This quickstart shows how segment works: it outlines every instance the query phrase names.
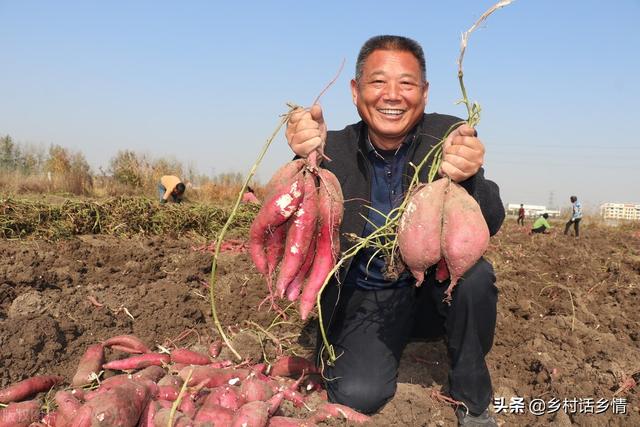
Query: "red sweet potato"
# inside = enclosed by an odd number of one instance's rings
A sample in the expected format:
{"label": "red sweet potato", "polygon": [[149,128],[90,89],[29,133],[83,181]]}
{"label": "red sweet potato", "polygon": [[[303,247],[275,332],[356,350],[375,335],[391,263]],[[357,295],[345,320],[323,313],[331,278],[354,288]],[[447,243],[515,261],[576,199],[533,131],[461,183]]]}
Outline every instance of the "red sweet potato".
{"label": "red sweet potato", "polygon": [[290,184],[280,191],[276,193],[263,204],[251,225],[249,235],[249,251],[258,271],[265,275],[269,274],[268,273],[267,261],[264,246],[267,230],[272,229],[284,223],[298,208],[304,196],[304,179],[302,174],[300,172],[290,180]]}
{"label": "red sweet potato", "polygon": [[120,348],[125,348],[130,350],[126,352],[133,353],[146,353],[151,352],[147,345],[134,335],[118,335],[110,338],[103,342],[105,347],[120,346]]}
{"label": "red sweet potato", "polygon": [[268,277],[272,277],[282,258],[284,253],[287,232],[291,221],[289,220],[284,223],[276,227],[269,227],[266,234],[265,243],[267,270]]}
{"label": "red sweet potato", "polygon": [[481,211],[480,207],[474,198],[470,196],[466,190],[458,184],[451,182],[447,190],[444,203],[441,248],[452,280],[446,291],[446,300],[451,300],[451,292],[462,275],[477,262],[487,249],[489,241],[489,230]]}
{"label": "red sweet potato", "polygon": [[154,419],[157,413],[160,409],[160,405],[155,401],[149,401],[142,414],[140,418],[138,426],[141,427],[154,427]]}
{"label": "red sweet potato", "polygon": [[11,403],[5,408],[0,410],[0,427],[28,427],[31,423],[39,421],[40,416],[40,401],[36,400],[15,403]]}
{"label": "red sweet potato", "polygon": [[288,230],[284,253],[276,285],[276,293],[280,298],[284,297],[287,288],[298,272],[303,264],[310,246],[311,241],[316,228],[318,213],[318,196],[315,183],[315,177],[311,172],[304,174],[304,197],[299,207],[292,216],[292,220]]}
{"label": "red sweet potato", "polygon": [[424,274],[427,269],[438,262],[441,258],[441,237],[445,191],[448,183],[448,179],[440,179],[420,186],[410,197],[405,210],[399,222],[397,236],[398,247],[402,258],[416,280],[416,286],[420,286],[424,279]]}
{"label": "red sweet potato", "polygon": [[211,362],[210,358],[206,355],[184,348],[175,348],[171,353],[171,361],[175,363],[181,363],[195,365],[205,365]]}
{"label": "red sweet potato", "polygon": [[74,376],[71,382],[72,385],[77,387],[88,384],[92,381],[93,375],[97,375],[99,373],[104,362],[104,345],[100,343],[89,346],[81,358]]}
{"label": "red sweet potato", "polygon": [[160,399],[170,401],[175,401],[180,393],[180,387],[173,385],[158,385],[158,391],[157,398]]}
{"label": "red sweet potato", "polygon": [[132,379],[141,379],[148,380],[153,382],[157,382],[166,376],[166,371],[161,367],[157,365],[151,365],[132,375]]}
{"label": "red sweet potato", "polygon": [[320,183],[318,207],[319,224],[316,239],[315,256],[308,274],[308,279],[301,294],[299,309],[301,317],[305,321],[315,304],[317,295],[328,275],[335,265],[337,256],[339,252],[339,230],[343,213],[343,198],[338,180],[332,173],[324,169],[319,169]]}
{"label": "red sweet potato", "polygon": [[242,398],[246,402],[257,401],[265,401],[269,399],[273,396],[273,391],[268,382],[252,377],[242,382],[240,389]]}
{"label": "red sweet potato", "polygon": [[181,388],[184,381],[181,377],[174,375],[172,375],[168,374],[164,376],[157,382],[158,386],[173,386],[179,389]]}
{"label": "red sweet potato", "polygon": [[208,349],[209,355],[214,359],[218,357],[221,351],[222,347],[222,340],[220,339],[215,339],[210,345]]}
{"label": "red sweet potato", "polygon": [[220,406],[234,411],[241,407],[245,402],[241,394],[240,388],[235,386],[227,386],[215,387],[204,400],[201,406]]}
{"label": "red sweet potato", "polygon": [[315,414],[310,418],[315,422],[320,422],[333,417],[336,418],[343,418],[354,423],[363,423],[369,421],[370,417],[360,413],[346,406],[340,404],[326,403],[322,403],[317,409]]}
{"label": "red sweet potato", "polygon": [[58,376],[45,375],[41,376],[35,376],[11,385],[1,390],[0,391],[0,403],[4,403],[17,402],[32,397],[41,392],[47,391],[62,382],[65,378]]}
{"label": "red sweet potato", "polygon": [[[171,409],[169,408],[161,408],[156,414],[154,420],[154,427],[167,427],[169,424]],[[194,423],[192,419],[188,416],[177,410],[174,414],[172,427],[194,427]]]}
{"label": "red sweet potato", "polygon": [[237,411],[230,427],[266,427],[269,417],[269,406],[266,402],[260,401],[253,401],[245,404]]}
{"label": "red sweet potato", "polygon": [[318,370],[314,363],[304,358],[297,356],[282,356],[272,365],[268,375],[273,376],[281,376],[285,377],[302,375],[303,371],[307,373],[316,373]]}
{"label": "red sweet potato", "polygon": [[130,381],[96,396],[90,401],[80,407],[70,425],[74,427],[95,426],[111,426],[115,427],[122,426],[136,426],[150,398],[150,394],[146,385],[131,379]]}
{"label": "red sweet potato", "polygon": [[54,400],[58,408],[59,417],[64,421],[59,422],[56,424],[61,425],[73,419],[77,411],[82,404],[71,392],[60,390],[55,393]]}
{"label": "red sweet potato", "polygon": [[298,272],[287,288],[286,292],[286,296],[289,301],[296,301],[300,294],[305,280],[315,257],[316,244],[316,240],[314,236],[312,236],[312,239],[304,261]]}
{"label": "red sweet potato", "polygon": [[201,425],[205,425],[205,423],[213,427],[224,426],[228,426],[232,424],[235,415],[233,410],[217,405],[213,405],[203,406],[199,409],[194,418],[194,423]]}
{"label": "red sweet potato", "polygon": [[270,417],[267,427],[315,427],[317,424],[310,420],[296,418],[281,416]]}
{"label": "red sweet potato", "polygon": [[200,385],[206,387],[212,388],[224,385],[228,385],[230,381],[244,380],[249,375],[250,371],[246,369],[214,368],[207,366],[189,366],[184,368],[179,372],[179,376],[185,381],[191,371],[191,377],[187,385],[192,386]]}
{"label": "red sweet potato", "polygon": [[136,355],[125,359],[116,360],[103,365],[103,369],[120,370],[126,370],[141,369],[152,365],[161,366],[170,363],[171,358],[168,354],[154,353],[147,353],[145,354]]}

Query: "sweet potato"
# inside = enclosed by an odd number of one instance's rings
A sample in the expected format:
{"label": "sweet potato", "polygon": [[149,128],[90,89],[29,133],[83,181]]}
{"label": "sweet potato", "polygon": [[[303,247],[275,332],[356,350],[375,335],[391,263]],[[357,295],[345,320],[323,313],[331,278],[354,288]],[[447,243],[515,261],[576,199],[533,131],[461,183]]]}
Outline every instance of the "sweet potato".
{"label": "sweet potato", "polygon": [[270,417],[267,427],[314,427],[317,425],[312,421],[308,421],[310,420],[289,417],[281,416]]}
{"label": "sweet potato", "polygon": [[338,180],[332,173],[324,169],[319,169],[320,183],[318,206],[319,224],[316,239],[315,256],[308,274],[308,279],[301,294],[299,309],[301,317],[305,321],[315,304],[317,295],[330,271],[335,265],[339,249],[339,238],[338,234],[343,214],[343,198]]}
{"label": "sweet potato", "polygon": [[200,385],[206,387],[212,388],[224,385],[228,385],[230,380],[244,380],[249,375],[250,371],[246,369],[214,368],[207,366],[189,366],[184,368],[179,372],[179,376],[185,381],[191,371],[191,377],[187,385],[192,386]]}
{"label": "sweet potato", "polygon": [[76,427],[85,426],[136,426],[150,397],[149,391],[146,385],[134,380],[128,382],[120,385],[104,393],[98,395],[78,409],[71,425]]}
{"label": "sweet potato", "polygon": [[286,221],[286,222],[276,227],[269,227],[266,234],[265,243],[267,270],[268,278],[272,277],[282,258],[284,253],[287,232],[291,221]]}
{"label": "sweet potato", "polygon": [[224,426],[228,426],[232,424],[235,415],[233,410],[217,405],[208,405],[200,408],[193,419],[197,425],[206,425],[205,423],[213,427]]}
{"label": "sweet potato", "polygon": [[267,230],[277,227],[287,221],[298,208],[304,196],[304,176],[299,172],[282,191],[277,192],[263,204],[251,225],[249,233],[249,252],[259,272],[264,275],[268,274],[267,262],[264,244],[266,236]]}
{"label": "sweet potato", "polygon": [[[169,408],[161,408],[156,414],[154,420],[154,427],[167,427],[169,424],[171,409]],[[174,414],[172,427],[192,427],[195,425],[192,419],[188,416],[177,410]]]}
{"label": "sweet potato", "polygon": [[444,203],[441,248],[452,280],[446,291],[446,300],[451,301],[451,292],[462,275],[477,262],[487,249],[489,241],[489,230],[481,211],[480,207],[474,198],[470,196],[466,190],[452,181],[447,190]]}
{"label": "sweet potato", "polygon": [[88,384],[92,381],[93,376],[99,373],[104,362],[104,345],[100,343],[89,346],[81,358],[74,376],[71,382],[72,385],[77,387]]}
{"label": "sweet potato", "polygon": [[66,421],[56,423],[60,425],[73,419],[77,411],[82,405],[82,404],[71,392],[60,390],[55,393],[54,400],[58,408],[59,417]]}
{"label": "sweet potato", "polygon": [[160,405],[155,401],[151,400],[144,409],[142,414],[140,418],[138,426],[141,427],[154,427],[154,419],[157,413],[160,409]]}
{"label": "sweet potato", "polygon": [[174,385],[158,385],[158,391],[157,398],[160,399],[170,401],[175,401],[180,393],[180,388]]}
{"label": "sweet potato", "polygon": [[302,375],[303,371],[307,373],[316,373],[318,370],[314,363],[304,358],[297,356],[282,356],[272,365],[268,375],[273,376],[281,376],[285,377]]}
{"label": "sweet potato", "polygon": [[292,221],[287,232],[287,237],[285,245],[285,249],[276,285],[276,293],[279,297],[283,298],[287,288],[298,272],[303,264],[310,246],[311,240],[316,228],[318,213],[318,195],[316,190],[315,179],[314,175],[307,172],[304,176],[304,197],[299,207],[292,216]]}
{"label": "sweet potato", "polygon": [[161,367],[157,365],[151,365],[132,375],[132,379],[143,379],[148,380],[153,382],[157,382],[161,379],[165,377],[166,371]]}
{"label": "sweet potato", "polygon": [[103,342],[104,346],[106,347],[121,346],[118,348],[125,348],[129,350],[128,353],[146,353],[151,352],[147,345],[134,335],[118,335],[110,338]]}
{"label": "sweet potato", "polygon": [[286,292],[286,296],[289,301],[296,301],[300,294],[305,280],[315,257],[316,243],[315,235],[312,239],[304,261],[296,275],[288,286]]}
{"label": "sweet potato", "polygon": [[253,401],[245,404],[237,411],[230,427],[266,427],[269,417],[269,406],[266,402],[260,401]]}
{"label": "sweet potato", "polygon": [[241,407],[245,403],[246,403],[241,394],[239,387],[226,385],[214,388],[204,400],[201,406],[220,406],[234,411]]}
{"label": "sweet potato", "polygon": [[427,269],[438,262],[441,258],[441,237],[445,191],[448,183],[448,179],[440,179],[420,186],[410,197],[405,210],[399,222],[397,236],[398,247],[402,258],[416,280],[416,286],[420,286],[424,279],[424,274]]}
{"label": "sweet potato", "polygon": [[257,401],[265,401],[273,396],[273,391],[267,382],[253,377],[242,382],[240,389],[241,395],[245,402]]}
{"label": "sweet potato", "polygon": [[331,403],[322,403],[317,409],[315,414],[310,418],[315,422],[320,422],[333,417],[338,418],[343,418],[354,423],[363,423],[369,421],[370,417],[360,413],[344,405]]}
{"label": "sweet potato", "polygon": [[103,365],[103,369],[120,370],[126,370],[141,369],[153,365],[160,366],[168,364],[171,359],[168,354],[154,353],[143,354],[137,355],[127,358],[109,362]]}
{"label": "sweet potato", "polygon": [[19,403],[12,402],[5,408],[0,410],[0,427],[28,427],[30,424],[39,420],[40,412],[40,401],[36,400],[29,400],[31,401],[17,402]]}
{"label": "sweet potato", "polygon": [[41,392],[48,391],[48,390],[64,381],[64,378],[59,376],[44,375],[42,376],[35,376],[11,385],[1,390],[0,391],[0,403],[4,403],[17,402],[32,397]]}
{"label": "sweet potato", "polygon": [[208,349],[209,355],[214,359],[218,357],[221,351],[222,347],[222,340],[220,339],[215,339],[210,345]]}
{"label": "sweet potato", "polygon": [[175,348],[171,353],[171,361],[175,363],[181,363],[195,365],[205,365],[211,362],[210,358],[206,355],[184,348]]}

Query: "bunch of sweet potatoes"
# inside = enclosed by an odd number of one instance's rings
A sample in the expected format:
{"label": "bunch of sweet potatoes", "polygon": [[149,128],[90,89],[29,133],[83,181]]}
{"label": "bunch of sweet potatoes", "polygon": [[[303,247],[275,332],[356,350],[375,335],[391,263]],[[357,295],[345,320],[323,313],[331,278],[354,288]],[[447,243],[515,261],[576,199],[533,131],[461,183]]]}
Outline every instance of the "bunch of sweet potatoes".
{"label": "bunch of sweet potatoes", "polygon": [[[300,159],[286,164],[276,172],[267,185],[267,192],[265,202],[251,225],[249,250],[258,271],[266,277],[270,292],[281,298],[286,297],[291,301],[300,300],[299,310],[302,318],[306,319],[315,304],[316,297],[330,271],[334,267],[339,250],[339,230],[343,212],[343,198],[340,185],[335,175],[328,170],[310,166],[308,161]],[[275,291],[271,283],[277,270]]]}
{"label": "bunch of sweet potatoes", "polygon": [[[271,365],[263,364],[236,366],[231,361],[215,359],[220,351],[213,345],[208,354],[185,348],[174,348],[169,354],[152,352],[141,340],[131,335],[121,335],[89,347],[82,358],[70,386],[58,389],[45,411],[40,400],[33,397],[63,384],[66,379],[56,376],[37,376],[14,384],[0,391],[0,403],[9,405],[0,410],[0,427],[87,427],[102,426],[143,427],[192,426],[196,427],[235,426],[256,427],[311,426],[330,417],[343,417],[352,422],[364,422],[369,418],[343,406],[324,402],[322,392],[312,383],[302,383],[308,374],[317,374],[317,368],[309,361],[299,357],[283,356]],[[131,354],[125,358],[105,363],[105,348]],[[282,401],[289,401],[298,410],[294,413],[281,409]],[[114,371],[125,371],[98,381],[99,373],[104,370],[110,374]]]}
{"label": "bunch of sweet potatoes", "polygon": [[464,188],[446,178],[419,186],[410,196],[399,222],[397,240],[402,259],[417,281],[418,286],[423,282],[425,271],[430,267],[437,264],[436,278],[441,281],[451,275],[451,281],[446,291],[446,299],[450,302],[452,290],[464,273],[476,263],[487,249],[489,240],[489,230],[478,203]]}

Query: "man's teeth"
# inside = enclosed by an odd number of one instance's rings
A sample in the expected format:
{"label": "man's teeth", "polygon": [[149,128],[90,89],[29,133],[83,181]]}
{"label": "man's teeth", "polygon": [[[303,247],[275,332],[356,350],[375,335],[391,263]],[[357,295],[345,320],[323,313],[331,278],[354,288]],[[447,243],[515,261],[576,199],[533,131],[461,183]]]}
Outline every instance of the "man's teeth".
{"label": "man's teeth", "polygon": [[393,115],[401,115],[403,112],[403,110],[393,109],[380,109],[379,111],[384,114]]}

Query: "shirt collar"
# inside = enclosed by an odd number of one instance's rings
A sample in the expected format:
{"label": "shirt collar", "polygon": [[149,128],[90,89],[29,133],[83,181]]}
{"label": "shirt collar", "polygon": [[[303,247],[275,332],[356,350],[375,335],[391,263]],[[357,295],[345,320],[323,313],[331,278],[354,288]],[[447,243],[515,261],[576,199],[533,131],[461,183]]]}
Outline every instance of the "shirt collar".
{"label": "shirt collar", "polygon": [[[415,139],[417,126],[409,132],[403,141],[400,147],[405,146],[410,146]],[[369,154],[373,153],[377,153],[376,149],[372,143],[369,137],[368,128],[365,128],[364,134],[366,147]]]}

